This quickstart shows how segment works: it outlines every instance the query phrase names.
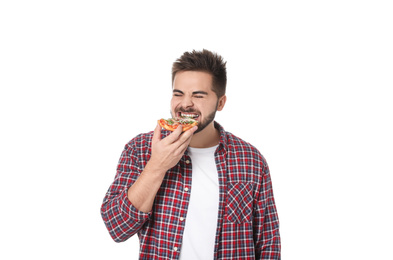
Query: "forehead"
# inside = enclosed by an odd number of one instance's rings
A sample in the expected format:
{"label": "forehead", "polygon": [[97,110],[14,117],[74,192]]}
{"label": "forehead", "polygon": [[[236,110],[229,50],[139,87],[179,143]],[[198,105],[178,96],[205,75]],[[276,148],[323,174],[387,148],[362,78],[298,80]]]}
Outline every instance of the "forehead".
{"label": "forehead", "polygon": [[176,89],[184,91],[195,91],[197,90],[212,91],[212,85],[213,79],[211,74],[206,72],[198,71],[179,71],[181,72],[177,72],[174,78],[173,85],[173,89]]}

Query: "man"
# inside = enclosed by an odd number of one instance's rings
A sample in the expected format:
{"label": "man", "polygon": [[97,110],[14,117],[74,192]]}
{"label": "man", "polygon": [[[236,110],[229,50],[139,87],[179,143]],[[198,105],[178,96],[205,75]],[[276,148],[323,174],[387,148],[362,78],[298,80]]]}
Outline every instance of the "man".
{"label": "man", "polygon": [[101,210],[102,217],[113,239],[117,242],[124,241],[137,233],[140,241],[140,259],[280,259],[280,243],[279,226],[268,166],[264,158],[256,148],[223,129],[214,119],[216,111],[222,111],[226,102],[226,65],[221,56],[206,50],[184,53],[172,66],[172,90],[171,111],[172,117],[191,117],[198,121],[198,125],[182,133],[182,126],[171,132],[164,130],[158,125],[153,132],[137,136],[126,145],[119,161],[116,176],[105,197]]}

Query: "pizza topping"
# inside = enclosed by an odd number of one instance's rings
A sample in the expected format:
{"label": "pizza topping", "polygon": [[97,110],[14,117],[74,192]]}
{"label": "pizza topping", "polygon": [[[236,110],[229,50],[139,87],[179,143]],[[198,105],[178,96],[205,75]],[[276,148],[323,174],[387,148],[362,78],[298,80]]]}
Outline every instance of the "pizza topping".
{"label": "pizza topping", "polygon": [[[161,119],[158,121],[160,125],[164,128],[168,130],[173,131],[180,125],[184,126],[183,127],[183,131],[185,131],[192,128],[194,126],[198,124],[198,121],[190,117],[174,117],[176,118],[162,119]],[[195,118],[199,117],[197,116],[198,117],[193,117]]]}
{"label": "pizza topping", "polygon": [[187,124],[192,124],[196,122],[197,121],[191,118],[183,117],[181,118],[171,118],[166,120],[168,125]]}
{"label": "pizza topping", "polygon": [[191,124],[197,121],[191,118],[181,118],[177,120],[179,121],[178,122],[181,124]]}

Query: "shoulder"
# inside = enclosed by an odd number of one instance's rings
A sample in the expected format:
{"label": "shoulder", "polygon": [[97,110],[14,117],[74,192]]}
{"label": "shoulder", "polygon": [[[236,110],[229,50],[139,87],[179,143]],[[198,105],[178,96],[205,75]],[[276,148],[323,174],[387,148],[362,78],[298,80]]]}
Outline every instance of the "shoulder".
{"label": "shoulder", "polygon": [[229,132],[225,132],[228,153],[234,158],[238,160],[246,160],[249,164],[259,168],[259,167],[266,168],[268,167],[267,162],[263,155],[261,153],[255,146],[239,137]]}
{"label": "shoulder", "polygon": [[[138,135],[133,138],[124,146],[126,150],[143,151],[143,152],[147,149],[151,150],[150,149],[154,132],[155,131],[149,131],[151,132],[142,133]],[[170,132],[166,130],[162,130],[161,134],[161,138],[165,138],[166,136],[170,134]]]}
{"label": "shoulder", "polygon": [[259,154],[261,155],[260,151],[255,146],[241,138],[235,135],[230,132],[225,132],[226,134],[226,139],[228,147],[229,147],[232,149],[236,149],[236,150],[240,149],[242,151],[250,152],[254,153]]}
{"label": "shoulder", "polygon": [[139,155],[144,154],[150,154],[151,150],[151,145],[154,131],[151,131],[146,133],[142,133],[138,135],[133,138],[127,143],[126,144],[124,148],[124,151],[129,154]]}
{"label": "shoulder", "polygon": [[126,145],[126,147],[136,149],[141,148],[139,147],[150,146],[151,144],[151,143],[153,135],[153,131],[149,132],[140,134],[131,139]]}

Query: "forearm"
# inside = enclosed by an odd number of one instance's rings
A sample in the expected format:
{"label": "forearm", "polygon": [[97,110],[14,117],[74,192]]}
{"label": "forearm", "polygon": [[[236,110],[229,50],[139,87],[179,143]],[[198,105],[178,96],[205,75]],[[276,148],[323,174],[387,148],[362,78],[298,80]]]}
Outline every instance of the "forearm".
{"label": "forearm", "polygon": [[152,209],[155,197],[162,183],[166,171],[161,169],[151,162],[149,162],[143,171],[135,182],[128,190],[128,198],[134,207],[143,212],[147,213],[151,211]]}

